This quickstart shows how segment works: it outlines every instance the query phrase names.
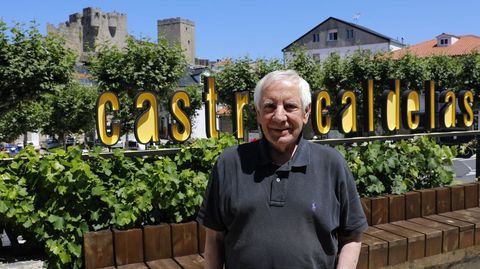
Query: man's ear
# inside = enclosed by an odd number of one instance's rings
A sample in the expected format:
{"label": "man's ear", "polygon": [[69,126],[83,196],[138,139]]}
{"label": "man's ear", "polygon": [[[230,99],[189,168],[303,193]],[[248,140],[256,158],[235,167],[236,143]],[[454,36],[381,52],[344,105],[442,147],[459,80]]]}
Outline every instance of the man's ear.
{"label": "man's ear", "polygon": [[307,124],[311,111],[311,104],[309,104],[305,109],[305,111],[303,121],[304,125]]}

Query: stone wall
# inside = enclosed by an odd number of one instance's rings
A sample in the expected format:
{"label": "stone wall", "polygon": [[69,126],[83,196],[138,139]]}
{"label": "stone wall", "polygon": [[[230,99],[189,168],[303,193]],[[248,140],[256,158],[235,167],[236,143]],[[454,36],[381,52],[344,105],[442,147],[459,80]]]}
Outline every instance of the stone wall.
{"label": "stone wall", "polygon": [[51,24],[47,24],[47,32],[57,34],[64,38],[66,42],[66,46],[76,52],[80,61],[86,61],[88,54],[96,50],[101,45],[105,44],[114,45],[120,48],[125,47],[128,34],[127,23],[127,15],[115,12],[105,13],[99,8],[88,7],[83,9],[83,13],[77,13],[70,15],[68,21],[60,24],[56,27]]}
{"label": "stone wall", "polygon": [[191,64],[195,64],[195,26],[194,22],[189,20],[176,17],[178,18],[174,18],[159,20],[157,22],[157,30],[159,39],[163,37],[167,39],[171,45],[175,45],[179,44],[183,50],[184,50],[187,62]]}

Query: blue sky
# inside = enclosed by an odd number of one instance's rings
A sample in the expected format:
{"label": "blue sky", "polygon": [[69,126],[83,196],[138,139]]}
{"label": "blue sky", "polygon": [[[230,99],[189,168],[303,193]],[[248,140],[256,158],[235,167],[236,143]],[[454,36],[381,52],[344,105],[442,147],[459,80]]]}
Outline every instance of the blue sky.
{"label": "blue sky", "polygon": [[337,0],[324,1],[320,0],[299,0],[295,1],[253,0],[224,1],[218,0],[188,1],[175,0],[165,1],[161,0],[153,1],[109,0],[103,1],[87,0],[83,1],[61,0],[18,0],[14,1],[3,1],[0,5],[0,18],[10,24],[14,21],[19,22],[28,22],[35,19],[42,33],[46,33],[46,23],[58,24],[67,20],[70,14],[82,11],[84,7],[99,7],[105,12],[115,11],[128,14],[128,32],[137,37],[149,37],[156,41],[156,20],[174,17],[183,17],[194,21],[196,25],[196,43],[197,57],[214,60],[228,57],[233,58],[248,56],[252,58],[278,58],[282,56],[281,49],[330,16],[352,22],[354,14],[361,14],[356,23],[393,38],[404,38],[406,43],[412,44],[431,39],[443,32],[460,35],[467,34],[480,35],[480,1],[474,0],[469,1],[465,0],[448,1],[442,0],[399,0],[395,1],[359,0],[351,0],[347,1]]}

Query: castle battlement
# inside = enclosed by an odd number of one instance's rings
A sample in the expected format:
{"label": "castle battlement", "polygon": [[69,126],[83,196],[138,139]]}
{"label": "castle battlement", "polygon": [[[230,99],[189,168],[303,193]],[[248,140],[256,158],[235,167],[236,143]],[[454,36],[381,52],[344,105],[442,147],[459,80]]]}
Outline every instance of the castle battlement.
{"label": "castle battlement", "polygon": [[82,13],[75,13],[70,15],[68,21],[61,23],[56,27],[51,24],[47,24],[47,32],[57,34],[64,38],[67,47],[74,50],[78,55],[79,59],[85,59],[87,54],[96,50],[99,46],[107,44],[116,46],[122,48],[126,46],[126,40],[128,35],[127,22],[127,15],[122,13],[114,12],[105,13],[99,8],[88,7],[83,9]]}

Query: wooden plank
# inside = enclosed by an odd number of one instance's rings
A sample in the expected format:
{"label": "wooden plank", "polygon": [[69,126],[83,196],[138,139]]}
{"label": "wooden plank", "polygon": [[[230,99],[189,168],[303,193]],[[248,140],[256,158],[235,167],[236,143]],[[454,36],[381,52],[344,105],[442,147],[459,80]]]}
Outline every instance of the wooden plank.
{"label": "wooden plank", "polygon": [[372,220],[371,221],[372,225],[380,224],[389,222],[388,221],[388,198],[386,197],[374,197],[376,198],[371,198]]}
{"label": "wooden plank", "polygon": [[121,265],[117,266],[117,269],[148,269],[148,268],[145,263],[141,262],[143,263],[136,263]]}
{"label": "wooden plank", "polygon": [[477,207],[473,208],[468,208],[467,211],[479,212],[480,214],[480,207]]}
{"label": "wooden plank", "polygon": [[114,239],[115,261],[117,267],[132,264],[143,263],[144,259],[143,250],[143,234],[142,229],[135,228],[137,229],[121,230],[113,229]]}
{"label": "wooden plank", "polygon": [[362,243],[358,261],[356,269],[368,269],[368,260],[369,258],[368,253],[368,245]]}
{"label": "wooden plank", "polygon": [[361,202],[363,210],[365,214],[368,224],[371,225],[372,216],[371,205],[371,200],[368,198],[361,198]]}
{"label": "wooden plank", "polygon": [[393,265],[405,262],[407,259],[407,239],[403,237],[385,231],[371,226],[365,231],[365,234],[376,237],[380,239],[388,242],[388,265]]}
{"label": "wooden plank", "polygon": [[476,183],[472,183],[474,184],[468,184],[464,185],[465,199],[465,208],[469,208],[478,207],[479,205],[479,200],[478,202],[479,196],[478,187]]}
{"label": "wooden plank", "polygon": [[198,249],[199,249],[199,253],[204,257],[205,248],[206,236],[206,229],[203,225],[198,223],[198,240],[199,244]]}
{"label": "wooden plank", "polygon": [[405,192],[406,206],[406,219],[416,218],[421,217],[421,194],[418,192],[407,192],[406,194]]}
{"label": "wooden plank", "polygon": [[407,221],[415,223],[435,229],[442,230],[442,252],[447,252],[452,251],[458,249],[459,243],[459,229],[456,227],[448,225],[435,221],[429,219],[421,218],[414,218]]}
{"label": "wooden plank", "polygon": [[174,257],[175,261],[184,269],[203,269],[204,267],[204,258],[197,254],[193,254],[195,255],[191,255],[176,257]]}
{"label": "wooden plank", "polygon": [[407,238],[407,260],[410,261],[421,258],[425,257],[425,235],[421,233],[407,229],[402,227],[388,223],[384,224],[377,225],[374,227],[388,232]]}
{"label": "wooden plank", "polygon": [[453,226],[458,227],[459,229],[459,248],[464,248],[469,247],[474,245],[474,224],[466,222],[461,221],[456,219],[449,218],[444,216],[436,215],[430,215],[432,216],[428,216],[424,217],[438,222],[439,222]]}
{"label": "wooden plank", "polygon": [[172,249],[174,257],[181,256],[185,256],[189,255],[198,254],[198,245],[197,226],[197,222],[189,222],[187,223],[175,224],[171,224],[172,234]]}
{"label": "wooden plank", "polygon": [[[451,212],[447,212],[440,215],[445,216],[454,219],[458,219],[458,220],[474,224],[474,230],[475,228],[474,235],[474,243],[475,245],[480,244],[480,214],[476,215],[472,214],[467,211],[463,210],[463,212],[458,211]],[[466,213],[462,213],[464,212],[468,212]]]}
{"label": "wooden plank", "polygon": [[90,269],[114,266],[114,257],[113,236],[111,230],[104,230],[100,231],[94,232],[89,232],[85,233],[83,237],[84,241],[85,269]]}
{"label": "wooden plank", "polygon": [[436,213],[436,194],[435,190],[431,189],[425,189],[423,190],[418,190],[418,191],[421,195],[421,216],[426,216],[431,215]]}
{"label": "wooden plank", "polygon": [[452,211],[458,210],[465,209],[464,190],[464,186],[462,185],[457,185],[455,186],[451,186],[451,205]]}
{"label": "wooden plank", "polygon": [[405,196],[403,195],[387,195],[389,202],[389,211],[388,209],[389,215],[389,222],[399,221],[401,220],[405,220]]}
{"label": "wooden plank", "polygon": [[435,188],[436,194],[436,202],[437,214],[438,214],[451,211],[451,199],[450,188],[444,187],[437,187],[439,188]]}
{"label": "wooden plank", "polygon": [[181,267],[172,259],[169,258],[165,259],[161,259],[152,261],[148,261],[146,262],[149,268],[152,269],[181,269]]}
{"label": "wooden plank", "polygon": [[442,253],[442,231],[425,226],[415,223],[407,221],[399,221],[391,223],[393,224],[410,230],[419,232],[425,235],[425,257],[436,255]]}
{"label": "wooden plank", "polygon": [[471,210],[474,208],[470,208],[468,209],[455,211],[453,212],[461,213],[468,216],[479,217],[480,217],[480,211]]}
{"label": "wooden plank", "polygon": [[388,262],[388,242],[368,235],[369,234],[363,234],[362,243],[368,246],[368,264],[370,269],[378,268],[382,267],[387,266]]}
{"label": "wooden plank", "polygon": [[161,224],[159,225],[148,225],[144,226],[144,238],[143,238],[145,253],[145,261],[150,261],[162,259],[171,258],[172,256],[172,249],[171,230],[170,225],[166,224]]}

